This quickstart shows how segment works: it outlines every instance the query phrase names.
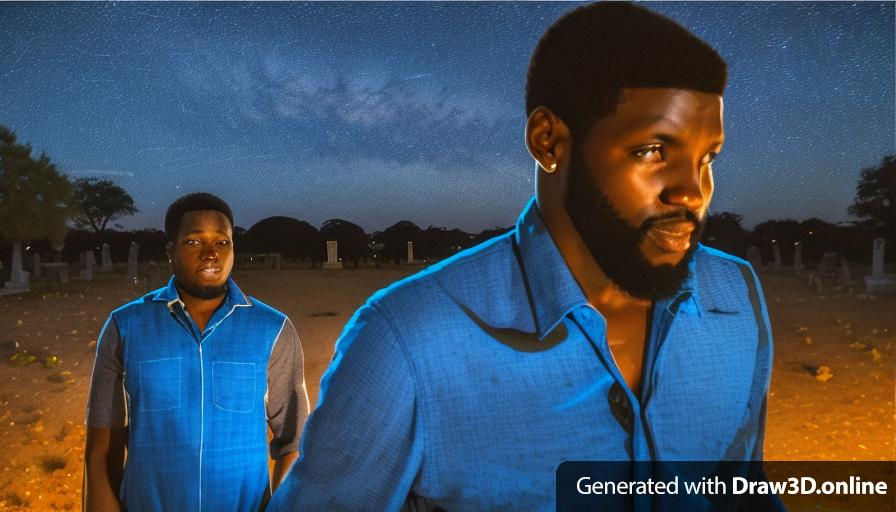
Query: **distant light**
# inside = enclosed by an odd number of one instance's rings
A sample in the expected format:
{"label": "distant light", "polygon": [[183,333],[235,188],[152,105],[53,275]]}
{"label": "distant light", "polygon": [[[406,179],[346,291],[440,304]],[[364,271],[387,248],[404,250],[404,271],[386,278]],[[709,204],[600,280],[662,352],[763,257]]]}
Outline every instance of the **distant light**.
{"label": "distant light", "polygon": [[776,240],[774,239],[770,241],[772,242],[770,243],[776,243]]}
{"label": "distant light", "polygon": [[811,235],[809,236],[813,235],[813,231],[810,230],[808,233],[808,235]]}

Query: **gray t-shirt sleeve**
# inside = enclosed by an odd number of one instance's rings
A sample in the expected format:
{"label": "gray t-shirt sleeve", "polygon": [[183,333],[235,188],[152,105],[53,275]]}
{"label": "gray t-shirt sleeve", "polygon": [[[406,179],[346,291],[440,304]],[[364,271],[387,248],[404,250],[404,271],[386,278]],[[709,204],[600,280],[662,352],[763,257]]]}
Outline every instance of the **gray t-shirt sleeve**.
{"label": "gray t-shirt sleeve", "polygon": [[267,376],[268,381],[267,404],[268,423],[273,433],[273,437],[270,443],[270,455],[273,460],[289,453],[298,451],[300,436],[309,413],[309,404],[304,380],[303,353],[298,335],[292,322],[286,318],[277,340],[276,340],[268,363]]}
{"label": "gray t-shirt sleeve", "polygon": [[110,315],[103,328],[98,338],[95,358],[88,400],[86,423],[88,427],[115,428],[121,428],[128,425],[126,397],[124,386],[124,373],[121,338],[115,319]]}

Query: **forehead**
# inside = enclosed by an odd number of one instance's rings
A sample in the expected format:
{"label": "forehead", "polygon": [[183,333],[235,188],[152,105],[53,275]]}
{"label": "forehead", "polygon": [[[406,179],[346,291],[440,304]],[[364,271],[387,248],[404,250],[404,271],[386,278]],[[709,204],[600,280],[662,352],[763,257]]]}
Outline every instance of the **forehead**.
{"label": "forehead", "polygon": [[193,210],[185,213],[180,224],[179,235],[182,236],[186,234],[198,232],[214,232],[230,234],[232,229],[229,219],[221,212],[214,210]]}
{"label": "forehead", "polygon": [[720,142],[724,135],[723,126],[723,101],[720,95],[685,89],[663,88],[626,88],[621,91],[620,100],[614,113],[596,121],[589,132],[589,136],[598,133],[602,138],[637,136],[652,132],[665,132],[688,136],[716,139]]}

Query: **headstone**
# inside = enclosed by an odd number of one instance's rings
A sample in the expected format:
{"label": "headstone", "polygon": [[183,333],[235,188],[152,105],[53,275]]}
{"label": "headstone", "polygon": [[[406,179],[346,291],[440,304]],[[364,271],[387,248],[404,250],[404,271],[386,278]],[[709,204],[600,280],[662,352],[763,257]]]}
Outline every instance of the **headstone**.
{"label": "headstone", "polygon": [[887,294],[896,293],[896,273],[884,273],[884,258],[885,240],[882,238],[876,238],[873,243],[872,274],[864,278],[866,284],[866,288],[869,293],[874,293]]}
{"label": "headstone", "polygon": [[95,256],[92,250],[84,252],[84,268],[80,272],[80,277],[87,281],[92,281],[94,272],[96,265],[96,261]]}
{"label": "headstone", "polygon": [[409,264],[413,264],[415,262],[414,257],[413,246],[413,242],[408,240],[407,245],[407,261]]}
{"label": "headstone", "polygon": [[130,282],[136,283],[138,279],[138,264],[139,244],[135,242],[131,242],[129,246],[128,260],[127,264],[128,268],[127,280]]}
{"label": "headstone", "polygon": [[875,238],[873,242],[872,272],[872,276],[884,276],[884,261],[885,239],[881,238]]}
{"label": "headstone", "polygon": [[836,269],[836,266],[839,259],[837,252],[825,252],[823,255],[821,260],[818,265],[817,269],[817,273],[825,275],[833,275]]}
{"label": "headstone", "polygon": [[804,268],[802,261],[802,245],[799,241],[794,244],[794,270],[798,273],[802,272]]}
{"label": "headstone", "polygon": [[772,244],[773,254],[773,266],[775,270],[780,270],[782,265],[780,250],[778,243],[774,240]]}
{"label": "headstone", "polygon": [[42,274],[42,270],[41,265],[42,265],[41,258],[39,253],[34,253],[33,258],[33,270],[32,277],[37,278],[41,278]]}
{"label": "headstone", "polygon": [[29,281],[30,274],[23,269],[23,262],[21,242],[15,241],[13,244],[13,251],[11,263],[11,271],[10,280],[6,282],[2,290],[0,290],[0,294],[10,294],[23,293],[30,290]]}
{"label": "headstone", "polygon": [[341,261],[338,261],[338,241],[326,241],[327,253],[327,261],[323,265],[323,269],[342,269],[343,265]]}
{"label": "headstone", "polygon": [[112,268],[111,253],[110,247],[108,243],[102,243],[101,260],[102,270],[109,270]]}
{"label": "headstone", "polygon": [[282,270],[282,255],[279,253],[272,253],[270,255],[273,261],[272,260],[273,266],[273,270],[278,271]]}
{"label": "headstone", "polygon": [[154,290],[165,286],[169,277],[167,270],[164,265],[159,265],[154,261],[150,261],[148,269],[146,285],[148,290]]}
{"label": "headstone", "polygon": [[840,270],[839,274],[840,284],[845,287],[850,287],[853,283],[851,277],[851,273],[846,258],[841,258],[840,263]]}

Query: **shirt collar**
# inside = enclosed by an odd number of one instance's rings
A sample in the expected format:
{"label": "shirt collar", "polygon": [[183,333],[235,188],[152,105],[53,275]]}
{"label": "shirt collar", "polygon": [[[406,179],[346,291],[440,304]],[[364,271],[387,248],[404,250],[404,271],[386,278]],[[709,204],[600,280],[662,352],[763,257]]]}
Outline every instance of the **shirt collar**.
{"label": "shirt collar", "polygon": [[[251,306],[251,303],[245,295],[239,288],[230,276],[227,282],[227,291],[223,307],[246,306]],[[165,302],[170,306],[177,302],[183,305],[176,287],[173,275],[166,286],[160,289],[152,300],[155,302]]]}
{"label": "shirt collar", "polygon": [[[540,340],[544,339],[563,319],[572,310],[589,304],[581,288],[569,269],[547,228],[533,197],[525,207],[516,224],[516,243],[519,248],[521,263],[527,283],[527,287],[536,323],[536,329]],[[689,263],[689,275],[679,291],[673,297],[656,302],[657,306],[667,308],[673,314],[683,311],[692,312],[700,316],[701,309],[697,291],[695,272],[697,255]]]}

